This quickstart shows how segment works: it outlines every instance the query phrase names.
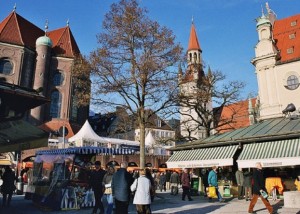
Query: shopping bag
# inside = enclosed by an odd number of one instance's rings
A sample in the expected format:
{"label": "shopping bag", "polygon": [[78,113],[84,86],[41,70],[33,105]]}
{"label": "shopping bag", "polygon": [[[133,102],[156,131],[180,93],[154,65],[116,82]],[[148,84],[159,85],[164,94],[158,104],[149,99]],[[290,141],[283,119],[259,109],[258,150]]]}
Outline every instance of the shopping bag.
{"label": "shopping bag", "polygon": [[212,186],[210,186],[209,188],[208,186],[208,190],[207,193],[208,197],[213,198],[217,198],[216,187]]}

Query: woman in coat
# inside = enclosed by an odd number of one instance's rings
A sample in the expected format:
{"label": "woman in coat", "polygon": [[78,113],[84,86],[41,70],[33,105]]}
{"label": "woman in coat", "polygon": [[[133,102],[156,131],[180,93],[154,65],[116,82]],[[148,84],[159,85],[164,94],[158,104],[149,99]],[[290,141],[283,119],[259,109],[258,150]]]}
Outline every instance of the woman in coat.
{"label": "woman in coat", "polygon": [[106,209],[106,214],[111,214],[113,210],[113,200],[111,184],[113,175],[115,171],[113,166],[109,166],[106,174],[104,175],[103,180],[103,185],[105,188],[104,193],[104,197],[106,200],[108,204],[107,208]]}
{"label": "woman in coat", "polygon": [[11,166],[6,166],[5,172],[4,173],[2,177],[3,183],[1,187],[1,191],[3,195],[2,206],[3,207],[7,206],[8,207],[10,206],[10,202],[11,202],[12,195],[16,188],[15,185],[15,178],[16,178],[15,174],[10,167]]}
{"label": "woman in coat", "polygon": [[134,204],[136,205],[136,209],[138,214],[151,214],[151,210],[150,206],[151,202],[151,182],[146,176],[146,170],[144,169],[140,171],[140,177],[136,179],[135,180],[133,184],[131,186],[131,191],[135,191],[135,193],[133,203]]}
{"label": "woman in coat", "polygon": [[[217,171],[217,167],[215,166],[213,166],[211,171],[209,172],[208,179],[208,183],[210,187],[212,186],[216,188],[216,192],[218,197],[218,199],[220,202],[224,202],[224,200],[221,195],[219,191],[218,190],[218,182]],[[212,198],[209,198],[210,202]]]}

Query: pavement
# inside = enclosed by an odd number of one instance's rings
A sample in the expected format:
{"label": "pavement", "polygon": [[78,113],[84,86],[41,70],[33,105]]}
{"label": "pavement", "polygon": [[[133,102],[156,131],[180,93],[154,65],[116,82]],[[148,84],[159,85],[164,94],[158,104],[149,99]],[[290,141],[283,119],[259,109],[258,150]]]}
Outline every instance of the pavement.
{"label": "pavement", "polygon": [[[225,203],[219,203],[216,198],[210,203],[206,197],[200,196],[192,196],[193,201],[187,201],[189,200],[181,201],[181,191],[177,196],[170,195],[170,191],[167,190],[166,192],[162,192],[158,191],[157,196],[154,201],[151,205],[152,213],[171,214],[200,214],[204,213],[219,214],[246,214],[250,202],[245,200],[239,200],[236,198],[227,198]],[[0,208],[0,214],[40,214],[44,213],[53,214],[63,213],[68,214],[88,214],[92,213],[92,208],[86,208],[78,210],[58,211],[49,211],[41,210],[35,206],[34,206],[32,202],[27,200],[24,200],[24,196],[20,195],[14,195],[12,201],[10,208]],[[288,214],[300,214],[300,209],[293,209],[284,207],[284,204],[283,200],[271,201],[270,202],[277,213]],[[258,214],[263,214],[268,212],[264,205],[259,199],[254,209]],[[136,213],[135,206],[131,204],[129,207],[129,213],[131,214]],[[1,196],[0,198],[1,202],[2,200]]]}

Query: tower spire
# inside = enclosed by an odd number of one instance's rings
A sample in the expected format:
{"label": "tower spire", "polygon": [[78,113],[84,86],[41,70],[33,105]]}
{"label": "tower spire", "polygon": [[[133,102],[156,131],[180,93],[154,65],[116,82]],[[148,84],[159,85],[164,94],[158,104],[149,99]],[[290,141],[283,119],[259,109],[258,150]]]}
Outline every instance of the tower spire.
{"label": "tower spire", "polygon": [[67,24],[67,27],[69,27],[69,19],[67,19],[67,23],[66,21]]}
{"label": "tower spire", "polygon": [[201,50],[198,40],[198,39],[195,28],[193,21],[192,22],[192,27],[191,25],[190,35],[188,47],[188,51],[193,50]]}
{"label": "tower spire", "polygon": [[45,26],[45,36],[47,34],[48,28],[48,23],[49,25],[48,19],[46,19]]}
{"label": "tower spire", "polygon": [[16,3],[15,3],[13,8],[13,12],[15,12],[17,7]]}

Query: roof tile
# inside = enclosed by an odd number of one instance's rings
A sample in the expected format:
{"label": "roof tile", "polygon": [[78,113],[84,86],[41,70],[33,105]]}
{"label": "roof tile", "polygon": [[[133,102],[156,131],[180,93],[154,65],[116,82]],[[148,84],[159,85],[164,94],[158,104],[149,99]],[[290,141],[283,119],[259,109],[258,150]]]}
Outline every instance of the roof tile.
{"label": "roof tile", "polygon": [[[294,60],[300,58],[300,14],[292,16],[280,20],[276,20],[274,24],[273,34],[278,50],[279,48],[281,58],[280,61],[281,62],[293,61]],[[294,51],[292,53],[288,53],[288,49],[290,49],[291,47]],[[290,38],[290,34],[295,34],[295,38]],[[293,22],[297,23],[293,26],[291,23]]]}

